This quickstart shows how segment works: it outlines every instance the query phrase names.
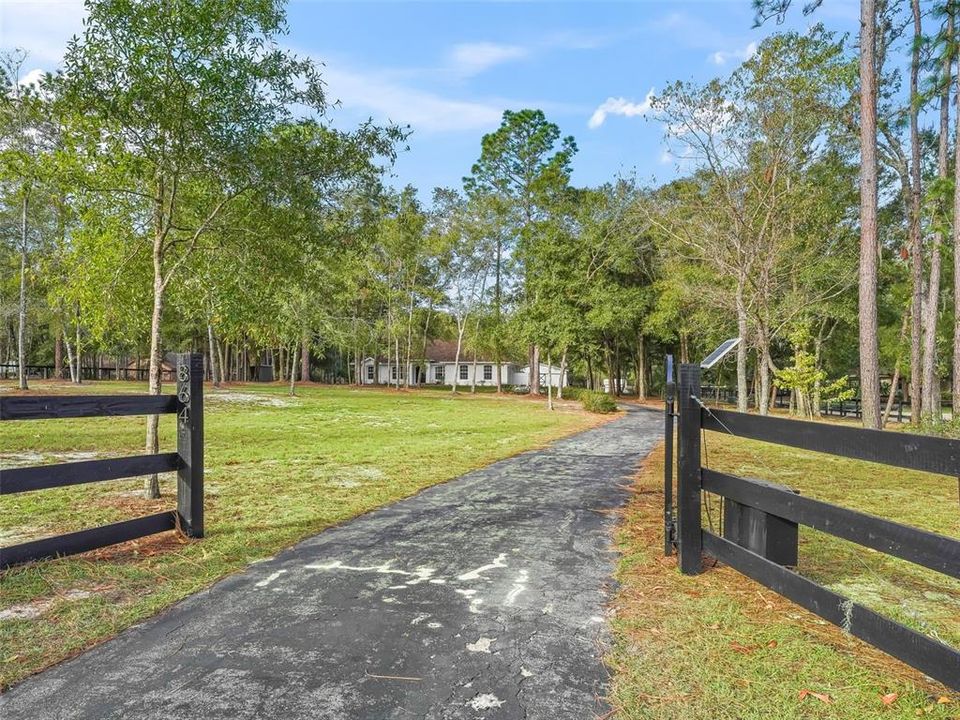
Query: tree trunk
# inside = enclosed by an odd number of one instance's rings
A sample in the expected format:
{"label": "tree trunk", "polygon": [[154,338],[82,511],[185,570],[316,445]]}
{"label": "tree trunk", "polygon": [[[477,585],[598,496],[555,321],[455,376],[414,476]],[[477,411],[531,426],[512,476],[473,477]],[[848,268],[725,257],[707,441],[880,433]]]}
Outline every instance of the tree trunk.
{"label": "tree trunk", "polygon": [[309,338],[306,333],[302,341],[301,355],[301,359],[300,382],[308,382],[311,380],[310,365],[310,349]]}
{"label": "tree trunk", "polygon": [[530,346],[528,355],[530,368],[529,387],[529,393],[532,395],[540,394],[541,390],[540,386],[539,369],[539,347],[535,344]]}
{"label": "tree trunk", "polygon": [[875,61],[876,41],[876,0],[861,0],[860,35],[860,57],[859,61],[861,122],[860,129],[861,162],[860,173],[860,248],[858,294],[860,377],[863,427],[878,429],[880,424],[879,358],[877,324],[877,275],[878,253],[877,230],[877,86]]}
{"label": "tree trunk", "polygon": [[642,332],[638,334],[636,376],[636,389],[638,401],[646,401],[646,350],[644,337]]}
{"label": "tree trunk", "polygon": [[547,389],[548,387],[548,409],[553,412],[554,409],[553,400],[552,381],[553,379],[551,354],[548,350],[547,358],[548,368]]}
{"label": "tree trunk", "polygon": [[497,368],[497,394],[502,393],[502,379],[501,375],[502,365],[502,358],[500,338],[501,332],[501,272],[503,244],[499,233],[497,233],[496,248],[495,271],[495,289],[494,294],[495,314],[494,343],[494,358]]}
{"label": "tree trunk", "polygon": [[467,320],[465,316],[462,320],[458,318],[458,328],[457,345],[455,355],[455,361],[453,370],[452,387],[452,394],[456,394],[459,380],[459,367],[462,342],[466,326]]}
{"label": "tree trunk", "polygon": [[[221,378],[221,382],[226,382],[229,376],[229,373],[225,378],[224,373],[225,369],[225,352],[220,342],[215,337],[215,342],[219,363]],[[227,350],[226,357],[230,357]]]}
{"label": "tree trunk", "polygon": [[[53,374],[54,378],[58,380],[62,379],[63,345],[63,332],[58,328],[56,332],[54,351],[54,367]],[[118,380],[119,378],[119,366],[118,369]]]}
{"label": "tree trunk", "polygon": [[63,334],[64,340],[71,382],[75,384],[78,383],[75,368],[73,351],[68,337],[66,333]]}
{"label": "tree trunk", "polygon": [[[947,225],[949,218],[946,211],[946,203],[941,199],[936,203],[941,229],[935,238],[931,254],[927,295],[923,319],[923,401],[924,417],[928,420],[940,419],[941,403],[940,383],[937,374],[936,349],[941,267],[941,246],[946,243]],[[948,176],[949,143],[950,86],[952,78],[952,53],[946,53],[942,64],[943,80],[940,99],[940,119],[938,143],[938,177],[944,185]],[[952,13],[947,16],[946,33],[948,41],[952,43],[953,27]]]}
{"label": "tree trunk", "polygon": [[81,342],[82,338],[81,333],[81,307],[79,301],[76,303],[75,320],[76,318],[75,332],[75,353],[76,371],[75,384],[82,384],[82,361]]}
{"label": "tree trunk", "polygon": [[26,292],[27,288],[26,275],[28,260],[28,227],[29,191],[25,188],[22,201],[21,214],[20,262],[17,345],[18,349],[18,384],[20,390],[28,390],[26,359]]}
{"label": "tree trunk", "polygon": [[212,326],[209,322],[207,325],[208,343],[209,356],[210,360],[211,379],[214,387],[220,387],[222,376],[222,370],[218,375],[216,344]]}
{"label": "tree trunk", "polygon": [[299,343],[292,343],[289,353],[290,357],[289,380],[289,396],[295,396],[297,375],[298,353]]}
{"label": "tree trunk", "polygon": [[567,361],[567,349],[565,348],[562,354],[560,369],[560,381],[558,387],[558,391],[557,395],[558,399],[563,400],[563,395],[564,379],[566,375]]}
{"label": "tree trunk", "polygon": [[920,104],[918,82],[920,66],[920,47],[922,39],[921,14],[919,0],[911,0],[914,28],[909,87],[909,106],[910,146],[911,150],[909,228],[912,289],[911,330],[911,420],[913,424],[919,424],[924,413],[923,403],[924,381],[922,350],[923,316],[923,246],[921,228],[921,157],[918,118]]}
{"label": "tree trunk", "polygon": [[[155,245],[154,254],[154,272],[153,305],[151,321],[149,373],[149,381],[148,394],[160,396],[162,388],[162,366],[161,323],[164,300],[164,287],[162,277],[162,256],[160,248]],[[158,424],[159,415],[147,415],[146,444],[146,454],[155,454],[159,452]],[[144,478],[144,494],[147,499],[155,499],[160,497],[160,493],[158,476],[155,474]]]}
{"label": "tree trunk", "polygon": [[737,347],[736,363],[737,367],[737,411],[742,412],[747,412],[748,408],[747,351],[747,344],[748,320],[744,295],[744,284],[742,279],[738,279],[735,301],[736,306],[738,335],[741,339]]}
{"label": "tree trunk", "polygon": [[960,223],[955,220],[960,217],[960,169],[960,67],[958,67],[955,83],[955,100],[956,106],[955,129],[954,164],[955,189],[954,194],[953,252],[954,258],[954,314],[953,366],[951,395],[952,403],[952,414],[954,419],[958,418],[957,411],[960,406]]}
{"label": "tree trunk", "polygon": [[396,375],[395,382],[395,389],[399,391],[401,384],[400,350],[399,341],[399,335],[395,335],[394,343]]}
{"label": "tree trunk", "polygon": [[887,424],[889,416],[891,412],[895,396],[897,392],[900,379],[900,373],[901,357],[900,348],[906,335],[908,329],[909,319],[908,313],[904,312],[898,343],[898,349],[893,378],[891,383],[886,405],[881,420],[881,429]]}

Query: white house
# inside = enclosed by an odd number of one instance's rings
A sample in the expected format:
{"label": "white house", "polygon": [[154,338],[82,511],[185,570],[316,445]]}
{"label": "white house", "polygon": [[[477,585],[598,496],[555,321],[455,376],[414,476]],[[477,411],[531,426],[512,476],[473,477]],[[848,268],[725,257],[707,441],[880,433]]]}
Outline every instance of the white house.
{"label": "white house", "polygon": [[[529,386],[529,367],[513,362],[502,362],[498,365],[495,361],[479,357],[474,361],[472,354],[461,350],[460,362],[456,364],[456,343],[451,341],[433,341],[427,345],[425,358],[413,360],[404,367],[403,359],[398,367],[394,359],[367,357],[361,363],[361,380],[363,384],[395,384],[399,380],[402,385],[409,375],[411,386],[434,385],[452,386],[455,375],[459,386],[470,386],[475,375],[477,386],[496,386],[498,372],[503,385]],[[541,386],[546,387],[548,381],[555,387],[568,385],[568,372],[561,373],[559,367],[540,364]]]}

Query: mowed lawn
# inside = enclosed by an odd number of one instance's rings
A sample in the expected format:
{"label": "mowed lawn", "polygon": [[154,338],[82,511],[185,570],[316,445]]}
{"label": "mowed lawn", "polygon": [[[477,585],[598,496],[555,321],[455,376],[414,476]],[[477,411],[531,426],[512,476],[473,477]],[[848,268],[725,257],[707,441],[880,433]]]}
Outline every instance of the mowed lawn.
{"label": "mowed lawn", "polygon": [[[220,579],[330,526],[476,468],[596,424],[602,420],[569,403],[550,413],[543,402],[513,397],[452,395],[439,391],[397,391],[320,386],[301,387],[292,399],[280,385],[237,385],[220,391],[206,390],[206,537],[200,541],[183,541],[170,532],[74,557],[36,563],[4,572],[0,578],[0,686],[4,687],[122,630]],[[167,474],[162,482],[163,499],[153,502],[141,499],[141,479],[107,482],[0,497],[0,546],[157,512],[175,505],[175,475]],[[144,417],[0,422],[0,468],[143,453]],[[124,393],[145,391],[132,383],[95,383],[78,389],[64,384],[37,384],[32,393]],[[175,449],[174,417],[161,417],[161,451]]]}
{"label": "mowed lawn", "polygon": [[[619,530],[618,544],[624,554],[619,567],[620,590],[616,601],[615,646],[608,660],[616,670],[612,698],[623,719],[725,720],[815,718],[960,718],[960,697],[728,567],[711,568],[697,578],[680,576],[675,559],[662,557],[663,452],[661,446],[645,463]],[[739,475],[775,481],[801,490],[801,494],[954,537],[960,536],[960,504],[958,480],[709,433],[705,433],[705,466]],[[832,537],[800,527],[800,572],[872,609],[953,646],[960,647],[960,581]],[[721,511],[718,497],[709,495],[709,522],[717,530]]]}

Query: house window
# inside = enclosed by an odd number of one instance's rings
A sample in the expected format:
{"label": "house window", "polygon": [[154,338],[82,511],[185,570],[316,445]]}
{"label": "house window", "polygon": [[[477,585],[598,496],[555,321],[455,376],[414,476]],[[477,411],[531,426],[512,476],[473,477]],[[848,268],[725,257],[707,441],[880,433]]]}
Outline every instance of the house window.
{"label": "house window", "polygon": [[442,364],[435,367],[435,379],[438,383],[444,381],[445,377],[445,368]]}
{"label": "house window", "polygon": [[459,367],[459,380],[468,380],[468,365],[462,363]]}
{"label": "house window", "polygon": [[493,370],[492,365],[484,365],[483,370],[483,378],[485,381],[489,381],[493,379]]}
{"label": "house window", "polygon": [[372,364],[367,366],[366,376],[368,381],[369,379],[371,382],[374,378],[374,367]]}
{"label": "house window", "polygon": [[392,371],[391,375],[391,379],[395,381],[397,378],[397,368],[394,364],[391,368]]}

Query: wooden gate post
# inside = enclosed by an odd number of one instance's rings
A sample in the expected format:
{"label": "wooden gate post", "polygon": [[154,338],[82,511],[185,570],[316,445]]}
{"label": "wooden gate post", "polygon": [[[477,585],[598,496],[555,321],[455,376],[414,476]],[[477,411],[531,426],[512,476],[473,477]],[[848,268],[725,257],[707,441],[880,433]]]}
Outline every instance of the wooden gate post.
{"label": "wooden gate post", "polygon": [[698,401],[701,391],[701,370],[698,364],[681,364],[678,398],[679,413],[678,434],[678,486],[677,495],[678,517],[678,549],[680,569],[683,574],[694,575],[701,573],[702,538],[701,526],[701,408]]}
{"label": "wooden gate post", "polygon": [[203,356],[199,354],[182,353],[177,355],[177,449],[180,459],[178,479],[177,510],[182,530],[188,537],[201,538],[204,533],[204,515],[203,510],[204,490],[203,437]]}

